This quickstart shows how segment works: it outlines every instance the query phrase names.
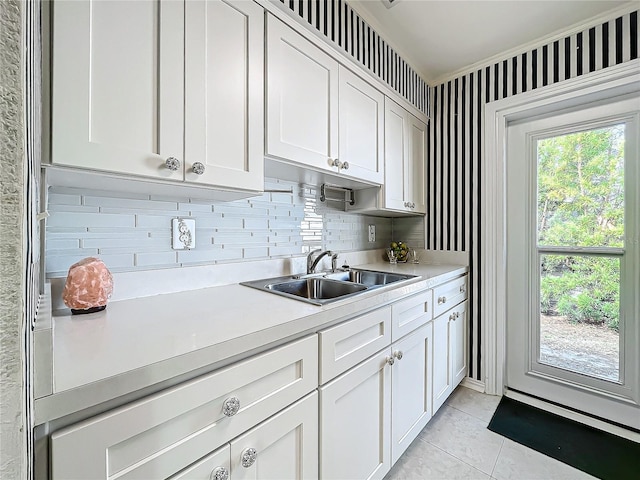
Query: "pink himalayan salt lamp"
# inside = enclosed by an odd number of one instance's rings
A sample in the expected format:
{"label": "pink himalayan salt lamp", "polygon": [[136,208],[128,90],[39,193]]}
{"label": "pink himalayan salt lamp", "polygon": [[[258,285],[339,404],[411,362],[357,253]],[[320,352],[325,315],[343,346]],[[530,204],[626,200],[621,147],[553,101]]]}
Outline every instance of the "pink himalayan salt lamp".
{"label": "pink himalayan salt lamp", "polygon": [[107,267],[100,259],[93,257],[88,257],[74,264],[70,267],[62,295],[64,303],[70,308],[73,314],[93,313],[106,309],[107,300],[111,297],[113,289],[113,279],[111,274]]}

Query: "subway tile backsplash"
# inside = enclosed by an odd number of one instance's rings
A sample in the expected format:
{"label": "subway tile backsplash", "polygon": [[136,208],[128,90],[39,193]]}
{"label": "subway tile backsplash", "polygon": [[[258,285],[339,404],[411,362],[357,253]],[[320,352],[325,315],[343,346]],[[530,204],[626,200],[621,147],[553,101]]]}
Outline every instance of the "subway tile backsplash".
{"label": "subway tile backsplash", "polygon": [[[384,248],[392,239],[393,219],[347,213],[320,202],[318,188],[267,178],[265,189],[280,191],[238,201],[206,203],[201,200],[120,193],[107,193],[73,188],[51,187],[48,196],[48,210],[50,214],[46,227],[46,272],[49,277],[66,276],[69,266],[86,256],[99,256],[113,272],[122,272],[205,264],[260,260],[304,255],[309,249],[320,248],[343,252]],[[188,217],[196,219],[196,248],[189,251],[174,251],[171,247],[171,218]],[[420,218],[402,221],[403,229],[408,225],[419,232],[423,223]],[[368,242],[368,224],[376,224],[376,242]]]}

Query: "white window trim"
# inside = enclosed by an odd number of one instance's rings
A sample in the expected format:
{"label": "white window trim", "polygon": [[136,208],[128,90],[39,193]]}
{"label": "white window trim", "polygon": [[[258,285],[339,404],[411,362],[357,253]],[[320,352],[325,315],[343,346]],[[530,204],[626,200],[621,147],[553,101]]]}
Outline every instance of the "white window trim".
{"label": "white window trim", "polygon": [[616,96],[640,91],[640,58],[632,61],[539,89],[486,104],[484,108],[485,130],[484,168],[481,173],[482,192],[481,199],[481,291],[482,307],[480,312],[482,323],[482,377],[485,381],[485,393],[503,395],[505,381],[506,335],[506,132],[509,122]]}

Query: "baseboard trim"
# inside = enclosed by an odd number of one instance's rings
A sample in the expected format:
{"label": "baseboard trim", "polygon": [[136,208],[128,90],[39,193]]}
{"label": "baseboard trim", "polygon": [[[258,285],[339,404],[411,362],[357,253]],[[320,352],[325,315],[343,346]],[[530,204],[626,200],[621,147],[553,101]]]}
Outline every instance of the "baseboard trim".
{"label": "baseboard trim", "polygon": [[541,409],[592,427],[627,439],[640,444],[640,434],[595,418],[544,401],[519,392],[507,389],[504,395],[510,398]]}
{"label": "baseboard trim", "polygon": [[481,393],[485,393],[485,385],[483,382],[473,379],[469,377],[466,377],[462,380],[461,385],[467,388],[477,391]]}

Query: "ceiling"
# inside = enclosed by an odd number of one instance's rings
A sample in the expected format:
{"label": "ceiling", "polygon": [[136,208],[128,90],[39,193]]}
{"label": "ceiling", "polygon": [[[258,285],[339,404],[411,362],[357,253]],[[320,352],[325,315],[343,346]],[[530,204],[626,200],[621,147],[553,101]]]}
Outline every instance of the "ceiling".
{"label": "ceiling", "polygon": [[542,38],[565,31],[605,12],[633,3],[637,6],[637,2],[620,1],[572,0],[519,0],[515,1],[455,0],[444,1],[430,0],[394,0],[392,8],[387,8],[382,0],[349,0],[349,4],[409,62],[430,83],[436,82],[477,63]]}

